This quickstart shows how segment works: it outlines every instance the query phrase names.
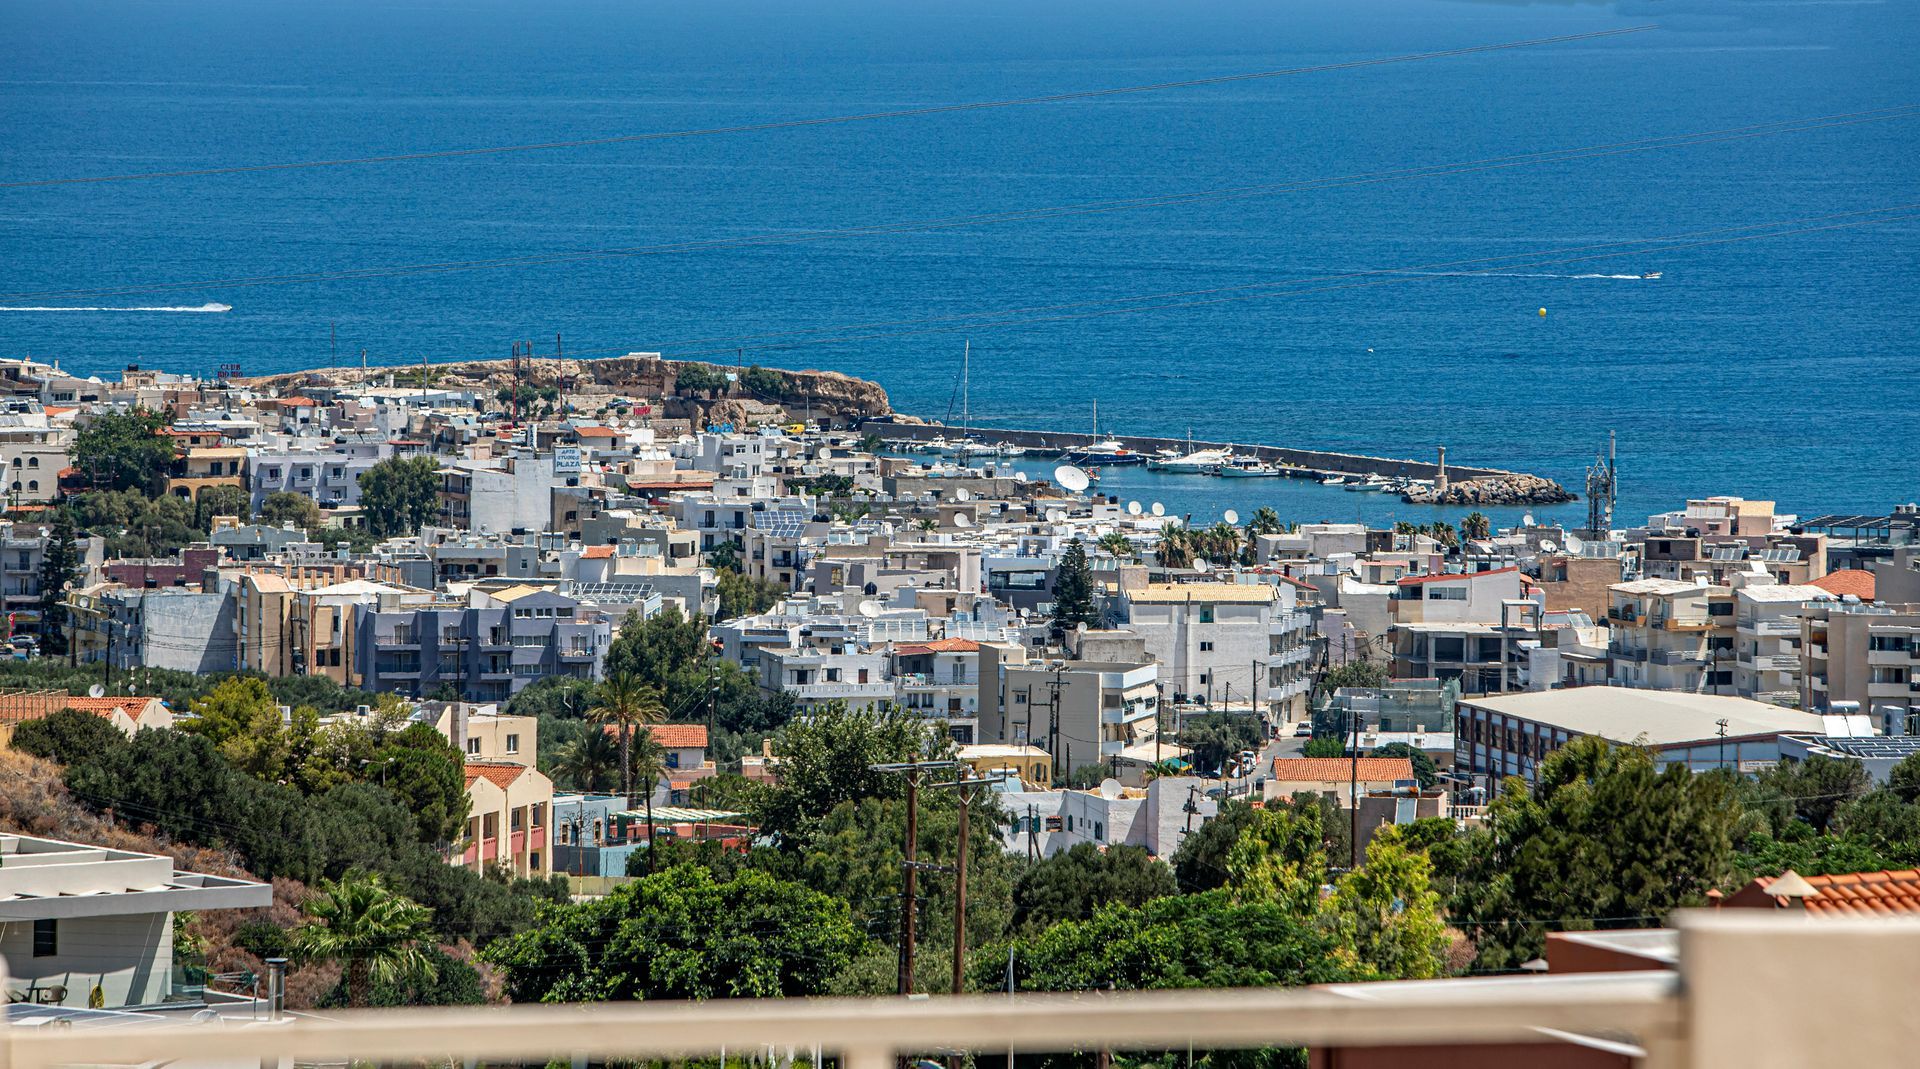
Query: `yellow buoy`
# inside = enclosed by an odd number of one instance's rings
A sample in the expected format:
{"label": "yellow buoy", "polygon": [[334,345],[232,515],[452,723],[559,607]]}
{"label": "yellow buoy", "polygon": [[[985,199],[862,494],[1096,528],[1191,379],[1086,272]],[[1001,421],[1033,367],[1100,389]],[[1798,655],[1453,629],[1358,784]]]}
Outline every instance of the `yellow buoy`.
{"label": "yellow buoy", "polygon": [[1538,310],[1538,315],[1541,317],[1545,317],[1547,314],[1547,310],[1543,307]]}

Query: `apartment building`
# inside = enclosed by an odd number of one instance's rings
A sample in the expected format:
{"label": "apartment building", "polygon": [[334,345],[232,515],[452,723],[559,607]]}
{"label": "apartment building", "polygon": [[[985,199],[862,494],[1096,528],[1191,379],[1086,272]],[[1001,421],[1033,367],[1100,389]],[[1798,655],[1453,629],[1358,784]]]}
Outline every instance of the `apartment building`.
{"label": "apartment building", "polygon": [[530,749],[528,763],[467,761],[464,778],[470,803],[466,832],[450,853],[449,862],[482,871],[500,867],[517,877],[542,877],[549,874],[552,855],[551,811],[554,791],[550,780],[530,766],[533,756]]}
{"label": "apartment building", "polygon": [[895,685],[897,704],[920,715],[946,721],[957,742],[965,746],[976,740],[979,702],[980,642],[954,638],[893,646],[889,671]]}
{"label": "apartment building", "polygon": [[1253,702],[1270,722],[1297,720],[1306,715],[1305,698],[1311,686],[1308,668],[1314,649],[1312,616],[1300,607],[1298,589],[1291,579],[1270,583],[1149,584],[1133,588],[1123,587],[1112,600],[1116,622],[1143,638],[1147,655],[1160,664],[1160,679],[1174,701]]}
{"label": "apartment building", "polygon": [[4,959],[8,1003],[109,1009],[160,1004],[173,995],[174,914],[178,912],[268,907],[274,898],[269,884],[178,870],[171,858],[78,843],[0,833],[0,959]]}
{"label": "apartment building", "polygon": [[871,708],[894,701],[897,687],[887,674],[887,655],[880,651],[867,651],[854,644],[839,646],[814,645],[760,648],[756,659],[763,690],[782,691],[792,696],[804,711],[829,702],[843,702],[853,709]]}
{"label": "apartment building", "polygon": [[1024,647],[998,643],[980,644],[979,741],[1037,745],[1050,750],[1061,773],[1106,762],[1120,770],[1122,780],[1138,780],[1141,772],[1172,750],[1156,755],[1160,708],[1158,666],[1155,662],[1033,661]]}
{"label": "apartment building", "polygon": [[1731,694],[1734,686],[1734,603],[1727,589],[1693,581],[1648,578],[1612,586],[1607,619],[1612,635],[1608,650],[1608,682],[1616,686],[1696,693]]}
{"label": "apartment building", "polygon": [[514,586],[485,597],[486,605],[436,604],[428,607],[355,605],[353,661],[363,688],[427,697],[446,685],[470,701],[504,701],[537,678],[555,675],[600,679],[611,638],[611,625],[596,614],[582,611],[575,598],[527,586]]}
{"label": "apartment building", "polygon": [[1845,600],[1813,603],[1805,609],[1801,638],[1805,664],[1801,691],[1804,709],[1829,710],[1851,707],[1885,724],[1890,716],[1905,720],[1905,712],[1920,706],[1920,604],[1865,603]]}
{"label": "apartment building", "polygon": [[358,508],[360,499],[359,476],[393,454],[393,446],[384,439],[336,443],[329,439],[298,439],[254,450],[245,460],[251,507],[257,511],[270,494],[289,492],[307,496],[324,509]]}
{"label": "apartment building", "polygon": [[1734,693],[1739,696],[1795,708],[1800,705],[1804,664],[1803,615],[1810,604],[1834,600],[1834,596],[1820,587],[1765,582],[1735,586],[1733,593],[1735,609],[1735,632]]}

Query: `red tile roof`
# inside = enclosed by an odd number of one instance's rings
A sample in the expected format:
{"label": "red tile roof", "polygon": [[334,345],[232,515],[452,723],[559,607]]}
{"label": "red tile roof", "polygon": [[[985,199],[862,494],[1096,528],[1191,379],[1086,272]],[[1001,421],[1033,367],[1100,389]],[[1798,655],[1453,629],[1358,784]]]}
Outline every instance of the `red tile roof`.
{"label": "red tile roof", "polygon": [[317,403],[314,399],[302,396],[281,398],[279,404],[283,407],[317,407]]}
{"label": "red tile roof", "polygon": [[[707,728],[702,724],[657,724],[640,730],[647,730],[657,744],[670,749],[704,749],[708,744]],[[602,730],[610,736],[617,738],[618,725],[608,724]]]}
{"label": "red tile roof", "polygon": [[[1353,773],[1355,763],[1349,758],[1275,758],[1273,764],[1273,779],[1283,781],[1346,782]],[[1357,763],[1357,779],[1369,782],[1408,780],[1415,779],[1411,759],[1405,758],[1360,757]]]}
{"label": "red tile roof", "polygon": [[977,652],[981,649],[979,642],[973,640],[957,639],[941,639],[927,642],[903,644],[896,647],[896,652],[902,654],[953,652]]}
{"label": "red tile roof", "polygon": [[600,426],[587,426],[574,428],[575,437],[585,438],[589,437],[598,438],[612,438],[617,437],[617,433],[613,428]]}
{"label": "red tile roof", "polygon": [[603,559],[612,558],[615,553],[615,547],[606,545],[584,547],[582,557],[589,559]]}
{"label": "red tile roof", "polygon": [[1446,580],[1462,580],[1519,571],[1517,565],[1503,568],[1471,573],[1439,573],[1404,577],[1398,580],[1398,585],[1411,585]]}
{"label": "red tile roof", "polygon": [[504,790],[508,788],[529,770],[524,765],[502,763],[476,762],[468,761],[465,766],[465,784],[470,787],[477,779],[484,778]]}
{"label": "red tile roof", "polygon": [[1876,595],[1876,580],[1872,572],[1856,569],[1845,569],[1832,572],[1818,579],[1812,580],[1808,584],[1827,591],[1838,597],[1853,595],[1866,602],[1872,602]]}
{"label": "red tile roof", "polygon": [[[1801,877],[1819,893],[1801,900],[1807,913],[1813,915],[1842,916],[1920,914],[1920,868],[1861,873]],[[1753,884],[1763,890],[1774,882],[1775,877],[1758,877]],[[1776,900],[1776,906],[1790,908],[1786,900]]]}

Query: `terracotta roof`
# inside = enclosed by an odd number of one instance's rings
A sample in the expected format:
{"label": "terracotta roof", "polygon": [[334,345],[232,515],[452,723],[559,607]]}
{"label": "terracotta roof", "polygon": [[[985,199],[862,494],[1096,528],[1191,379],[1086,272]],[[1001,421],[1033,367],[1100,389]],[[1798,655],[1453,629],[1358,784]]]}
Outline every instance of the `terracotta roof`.
{"label": "terracotta roof", "polygon": [[961,652],[978,652],[981,644],[975,640],[957,639],[932,640],[927,642],[903,644],[896,647],[896,652],[901,654],[920,653]]}
{"label": "terracotta roof", "polygon": [[1398,580],[1398,585],[1410,585],[1447,580],[1461,580],[1502,574],[1519,571],[1517,565],[1503,568],[1471,573],[1440,573],[1425,575],[1407,576]]}
{"label": "terracotta roof", "polygon": [[56,406],[48,405],[43,408],[44,413],[50,418],[72,412],[77,411],[79,406]]}
{"label": "terracotta roof", "polygon": [[[708,744],[707,728],[700,724],[656,724],[645,728],[659,745],[671,749],[705,748]],[[610,736],[617,738],[618,732],[617,724],[606,724],[602,730]]]}
{"label": "terracotta roof", "polygon": [[[1353,773],[1355,763],[1349,758],[1275,758],[1273,764],[1273,779],[1283,781],[1346,782]],[[1371,782],[1415,779],[1411,759],[1405,758],[1360,757],[1357,763],[1358,780]]]}
{"label": "terracotta roof", "polygon": [[[1800,900],[1808,914],[1838,916],[1920,914],[1920,868],[1874,872],[1800,877],[1818,893]],[[1754,882],[1762,891],[1786,873],[1780,877],[1758,877]],[[1782,908],[1790,908],[1785,900],[1776,902]]]}
{"label": "terracotta roof", "polygon": [[105,717],[117,710],[125,710],[128,716],[135,719],[158,699],[123,696],[105,696],[97,698],[89,696],[70,696],[65,700],[64,707]]}
{"label": "terracotta roof", "polygon": [[606,545],[590,546],[583,549],[582,556],[587,559],[603,559],[612,558],[615,554],[615,547]]}
{"label": "terracotta roof", "polygon": [[468,761],[465,766],[465,784],[470,787],[477,779],[484,778],[504,790],[508,788],[529,770],[526,766],[502,763],[474,762]]}
{"label": "terracotta roof", "polygon": [[279,399],[282,407],[308,407],[312,406],[317,407],[317,403],[314,399],[302,396],[297,396]]}
{"label": "terracotta roof", "polygon": [[613,428],[600,426],[586,426],[584,427],[575,427],[574,432],[577,437],[612,438],[617,437],[617,433]]}
{"label": "terracotta roof", "polygon": [[1875,600],[1876,580],[1872,572],[1856,569],[1845,569],[1832,572],[1818,579],[1811,580],[1807,584],[1827,591],[1838,597],[1853,595],[1867,603]]}

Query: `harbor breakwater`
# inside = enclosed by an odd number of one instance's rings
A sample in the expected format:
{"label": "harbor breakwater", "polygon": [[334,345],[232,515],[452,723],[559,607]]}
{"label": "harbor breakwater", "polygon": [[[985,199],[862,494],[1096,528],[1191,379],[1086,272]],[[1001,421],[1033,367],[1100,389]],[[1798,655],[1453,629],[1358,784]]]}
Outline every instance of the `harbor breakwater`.
{"label": "harbor breakwater", "polygon": [[[1270,445],[1133,435],[1100,435],[1149,456],[1168,450],[1183,454],[1191,450],[1222,450],[1283,466],[1289,476],[1304,478],[1377,475],[1387,478],[1437,481],[1442,470],[1437,455],[1434,461],[1383,457]],[[1444,470],[1450,486],[1443,496],[1431,498],[1442,503],[1461,502],[1488,505],[1552,504],[1575,500],[1575,496],[1554,481],[1538,475],[1448,462]],[[967,428],[966,435],[983,441],[1009,444],[1036,451],[1064,451],[1084,446],[1097,439],[1086,433],[1000,428]],[[899,422],[889,419],[868,419],[860,425],[861,432],[899,440],[923,441],[954,436],[956,428],[935,423]]]}

